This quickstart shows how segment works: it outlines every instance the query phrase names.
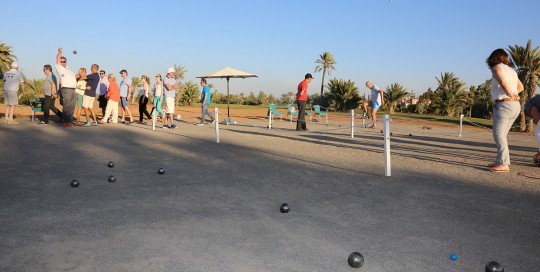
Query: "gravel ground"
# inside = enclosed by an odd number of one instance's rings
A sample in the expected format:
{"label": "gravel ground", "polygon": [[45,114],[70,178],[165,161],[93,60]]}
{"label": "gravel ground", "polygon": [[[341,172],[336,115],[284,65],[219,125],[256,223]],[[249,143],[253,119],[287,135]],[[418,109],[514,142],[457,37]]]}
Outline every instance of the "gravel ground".
{"label": "gravel ground", "polygon": [[[355,137],[351,138],[346,117],[331,119],[330,126],[310,122],[308,132],[293,132],[294,123],[276,121],[272,130],[267,129],[265,118],[259,113],[237,117],[238,125],[220,125],[220,144],[216,143],[214,128],[210,126],[194,126],[199,109],[180,112],[183,117],[176,130],[152,129],[149,125],[101,125],[89,128],[76,127],[67,129],[55,124],[40,126],[23,118],[20,125],[0,124],[0,136],[3,142],[0,152],[0,271],[356,271],[347,265],[347,255],[356,250],[365,256],[365,265],[357,271],[483,271],[486,263],[493,260],[500,262],[507,271],[536,271],[540,264],[540,180],[517,175],[519,171],[540,172],[530,159],[536,152],[534,138],[517,134],[509,135],[512,163],[511,173],[497,174],[488,172],[486,165],[493,160],[495,148],[489,130],[466,129],[462,137],[458,137],[456,127],[431,124],[431,129],[423,129],[424,125],[404,120],[393,120],[391,141],[392,176],[384,177],[383,139],[380,129],[356,128]],[[281,214],[278,207],[285,202],[291,206],[291,213]],[[74,178],[82,184],[77,188],[69,187]],[[106,182],[109,174],[118,178],[115,183]],[[156,174],[159,167],[165,168],[165,175]],[[457,254],[458,260],[449,260],[452,253]],[[106,167],[109,161],[116,163],[113,168]]]}

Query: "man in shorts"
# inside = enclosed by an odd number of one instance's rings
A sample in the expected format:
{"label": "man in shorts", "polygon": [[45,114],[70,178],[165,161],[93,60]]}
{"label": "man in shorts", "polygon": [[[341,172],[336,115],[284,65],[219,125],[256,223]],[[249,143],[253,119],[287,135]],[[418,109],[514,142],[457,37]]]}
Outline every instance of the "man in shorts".
{"label": "man in shorts", "polygon": [[[120,102],[122,109],[122,117],[121,122],[125,123],[123,124],[128,124],[133,121],[133,117],[131,112],[129,108],[129,104],[128,99],[131,93],[132,89],[132,82],[130,78],[128,78],[128,74],[126,70],[124,69],[119,72],[121,74],[122,80],[119,87],[120,93]],[[126,121],[125,119],[125,115],[126,111],[128,113],[130,120],[131,121]]]}
{"label": "man in shorts", "polygon": [[60,84],[61,86],[60,91],[62,98],[63,111],[62,112],[64,127],[72,127],[73,118],[73,114],[75,110],[76,102],[76,96],[75,89],[77,84],[77,80],[74,72],[67,67],[67,60],[62,54],[63,49],[58,47],[58,52],[56,58],[56,69],[58,74],[60,78]]}
{"label": "man in shorts", "polygon": [[368,112],[367,108],[369,104],[372,109],[371,114],[371,118],[373,122],[372,126],[368,127],[371,128],[376,128],[376,113],[379,108],[384,104],[384,96],[383,91],[382,91],[370,81],[366,81],[366,87],[368,87],[371,91],[371,100],[368,102],[364,102],[363,105],[364,112]]}
{"label": "man in shorts", "polygon": [[[98,123],[95,112],[93,108],[97,90],[100,78],[98,73],[99,67],[96,63],[91,66],[91,74],[87,75],[87,83],[85,92],[83,98],[83,107],[87,121],[88,122],[82,126],[88,127],[91,126],[97,126]],[[90,118],[92,118],[93,122],[90,122]]]}
{"label": "man in shorts", "polygon": [[53,73],[51,65],[47,64],[48,65],[44,65],[43,71],[46,76],[43,86],[44,94],[45,98],[43,104],[43,116],[44,116],[43,120],[38,123],[41,124],[48,124],[49,122],[50,110],[52,110],[56,115],[62,119],[62,114],[55,106],[55,100],[57,96],[57,87],[58,85],[56,77]]}
{"label": "man in shorts", "polygon": [[[179,87],[179,83],[175,80],[175,72],[174,68],[169,68],[167,71],[167,75],[163,81],[164,89],[164,94],[166,106],[166,119],[165,117],[163,128],[169,128],[174,129],[178,127],[173,123],[175,101],[175,96],[178,91]],[[170,120],[170,127],[168,124],[167,120]]]}
{"label": "man in shorts", "polygon": [[22,73],[17,69],[19,68],[17,62],[13,62],[9,65],[11,69],[4,74],[4,104],[6,105],[5,122],[9,124],[18,124],[18,122],[14,120],[13,115],[14,115],[14,111],[18,103],[19,96],[18,92],[20,87],[23,93],[25,88],[23,77]]}

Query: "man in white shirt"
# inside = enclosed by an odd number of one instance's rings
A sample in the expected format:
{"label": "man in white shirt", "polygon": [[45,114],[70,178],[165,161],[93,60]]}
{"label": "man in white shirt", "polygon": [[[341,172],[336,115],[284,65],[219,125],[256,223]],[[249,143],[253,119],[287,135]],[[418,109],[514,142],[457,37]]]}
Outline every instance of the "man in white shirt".
{"label": "man in white shirt", "polygon": [[73,114],[75,109],[76,103],[76,99],[75,90],[77,83],[76,77],[74,72],[67,67],[67,60],[62,54],[62,48],[58,48],[58,52],[56,58],[56,69],[58,74],[60,78],[60,92],[62,97],[62,101],[63,109],[62,115],[64,127],[72,127],[73,123]]}
{"label": "man in white shirt", "polygon": [[6,117],[5,122],[9,124],[18,124],[18,122],[13,119],[13,116],[15,108],[18,104],[19,94],[18,96],[19,85],[23,93],[25,88],[24,83],[22,72],[18,71],[18,66],[17,62],[12,62],[10,66],[11,69],[4,74],[4,102],[6,106]]}

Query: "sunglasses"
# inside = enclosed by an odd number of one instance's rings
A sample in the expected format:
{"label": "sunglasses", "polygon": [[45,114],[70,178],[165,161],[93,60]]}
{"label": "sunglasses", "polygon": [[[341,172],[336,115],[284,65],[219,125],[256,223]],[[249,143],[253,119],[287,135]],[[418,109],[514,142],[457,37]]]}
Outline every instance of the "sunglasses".
{"label": "sunglasses", "polygon": [[66,61],[61,61],[61,63],[66,63]]}

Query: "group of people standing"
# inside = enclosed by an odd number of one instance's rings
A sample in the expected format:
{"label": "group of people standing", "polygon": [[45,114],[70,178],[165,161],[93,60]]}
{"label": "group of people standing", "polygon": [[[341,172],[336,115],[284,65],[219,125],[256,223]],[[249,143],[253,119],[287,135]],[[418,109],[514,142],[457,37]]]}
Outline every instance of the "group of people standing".
{"label": "group of people standing", "polygon": [[[100,70],[97,64],[91,65],[91,73],[87,74],[85,68],[80,68],[76,75],[67,65],[67,60],[62,54],[62,48],[59,48],[56,58],[56,69],[60,78],[58,95],[55,87],[56,81],[50,65],[45,65],[44,70],[46,74],[46,82],[51,82],[51,93],[45,92],[45,101],[51,101],[44,103],[44,119],[41,123],[45,124],[49,122],[49,110],[51,110],[61,118],[64,127],[70,127],[76,124],[88,127],[106,123],[113,124],[118,124],[119,108],[122,110],[120,123],[129,124],[134,121],[133,115],[130,110],[128,99],[133,91],[132,81],[128,76],[128,72],[124,69],[119,72],[121,79],[119,85],[114,74],[106,74],[105,70]],[[153,90],[154,99],[152,113],[148,112],[147,107],[150,88],[150,78],[145,75],[141,76],[143,89],[139,99],[139,123],[144,124],[144,116],[151,120],[154,113],[163,119],[163,127],[173,129],[177,127],[174,123],[175,97],[179,89],[179,84],[175,78],[175,72],[174,68],[168,68],[167,75],[163,80],[160,74],[156,75],[156,79]],[[93,109],[96,95],[98,96],[99,106],[102,111],[102,118],[98,119]],[[63,108],[62,113],[54,107],[54,99],[60,95]],[[83,110],[87,121],[82,122],[81,115]],[[162,109],[162,104],[166,105],[166,113]],[[126,115],[130,119],[126,121]]]}

